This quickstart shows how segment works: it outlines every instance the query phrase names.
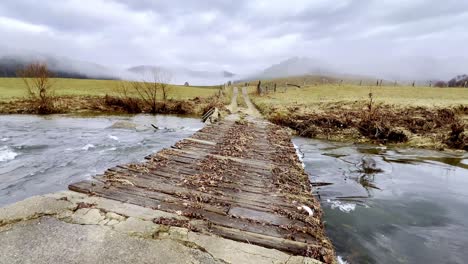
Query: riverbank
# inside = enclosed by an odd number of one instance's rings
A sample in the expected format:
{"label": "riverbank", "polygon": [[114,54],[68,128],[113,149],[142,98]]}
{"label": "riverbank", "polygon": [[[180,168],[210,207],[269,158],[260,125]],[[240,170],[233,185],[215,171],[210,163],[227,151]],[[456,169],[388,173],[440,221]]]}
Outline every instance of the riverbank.
{"label": "riverbank", "polygon": [[[113,96],[76,96],[57,96],[54,104],[54,114],[130,114],[149,113],[150,109],[145,103],[135,97],[129,102],[119,97]],[[213,107],[217,107],[224,110],[224,98],[221,96],[212,96],[210,97],[197,97],[190,99],[169,99],[165,101],[158,101],[156,105],[156,114],[166,114],[201,115]],[[37,110],[34,100],[28,99],[13,99],[9,100],[0,101],[0,114],[37,114]]]}
{"label": "riverbank", "polygon": [[[213,86],[200,87],[196,86],[189,86],[169,85],[166,89],[166,98],[164,98],[161,90],[156,91],[157,98],[156,109],[152,111],[150,102],[143,100],[139,94],[133,89],[129,89],[124,93],[121,87],[129,83],[118,80],[92,80],[70,79],[51,79],[54,98],[51,109],[50,114],[81,114],[85,113],[96,114],[136,114],[140,113],[169,114],[200,115],[213,107],[223,108],[225,99],[228,95],[220,92],[219,87]],[[21,78],[0,78],[0,114],[38,114],[38,108],[36,102],[29,97],[25,86]]]}
{"label": "riverbank", "polygon": [[339,87],[325,86],[309,86],[302,88],[289,88],[285,91],[257,96],[252,96],[252,100],[263,115],[271,122],[289,127],[296,131],[298,135],[307,137],[340,141],[366,142],[435,149],[455,149],[468,150],[468,89],[412,88],[374,87],[374,88],[354,86]]}

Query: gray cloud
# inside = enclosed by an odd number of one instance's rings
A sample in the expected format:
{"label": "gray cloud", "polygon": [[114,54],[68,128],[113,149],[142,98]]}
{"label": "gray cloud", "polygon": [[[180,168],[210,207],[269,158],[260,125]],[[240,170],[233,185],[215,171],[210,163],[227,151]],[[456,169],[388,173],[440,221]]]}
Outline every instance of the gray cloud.
{"label": "gray cloud", "polygon": [[[258,70],[293,56],[308,56],[327,62],[339,62],[342,71],[365,74],[381,74],[374,66],[387,62],[385,69],[400,66],[397,58],[439,58],[445,60],[465,56],[467,49],[468,33],[464,28],[468,23],[468,2],[455,0],[338,0],[334,1],[318,0],[273,0],[241,1],[211,0],[205,1],[89,0],[38,1],[32,0],[3,0],[0,4],[0,28],[1,44],[15,50],[35,51],[120,67],[144,64],[179,66],[201,70],[227,70],[240,73],[247,73]],[[462,73],[468,65],[465,59],[451,60],[456,62],[445,75]]]}

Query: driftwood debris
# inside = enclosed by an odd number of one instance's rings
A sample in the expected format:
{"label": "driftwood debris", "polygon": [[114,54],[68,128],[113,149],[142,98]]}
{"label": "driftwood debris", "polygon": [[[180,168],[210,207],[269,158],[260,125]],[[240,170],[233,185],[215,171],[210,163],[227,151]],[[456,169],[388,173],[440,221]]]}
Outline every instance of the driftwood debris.
{"label": "driftwood debris", "polygon": [[202,122],[206,123],[210,123],[212,124],[218,122],[221,118],[221,114],[218,108],[214,107],[207,111],[202,117]]}

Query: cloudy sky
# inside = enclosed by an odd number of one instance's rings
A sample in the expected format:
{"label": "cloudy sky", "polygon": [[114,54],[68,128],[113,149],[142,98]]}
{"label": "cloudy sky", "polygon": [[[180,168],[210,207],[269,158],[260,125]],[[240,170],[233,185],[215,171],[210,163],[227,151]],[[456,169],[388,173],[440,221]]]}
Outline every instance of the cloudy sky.
{"label": "cloudy sky", "polygon": [[358,61],[368,61],[404,57],[457,58],[468,53],[468,0],[309,0],[241,0],[231,1],[219,0],[187,1],[145,0],[1,0],[0,5],[0,33],[2,50],[35,51],[120,67],[144,64],[179,66],[202,70],[223,69],[238,73],[243,73],[258,70],[293,56],[305,56],[330,61],[341,61],[345,64]]}

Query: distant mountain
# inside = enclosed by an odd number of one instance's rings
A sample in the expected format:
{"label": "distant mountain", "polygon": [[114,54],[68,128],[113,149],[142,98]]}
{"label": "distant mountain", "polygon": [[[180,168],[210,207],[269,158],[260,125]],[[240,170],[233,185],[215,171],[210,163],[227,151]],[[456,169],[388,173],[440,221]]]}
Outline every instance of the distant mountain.
{"label": "distant mountain", "polygon": [[140,65],[139,66],[131,67],[126,70],[132,73],[139,74],[145,74],[151,72],[164,70],[163,68],[155,66],[145,65]]}
{"label": "distant mountain", "polygon": [[55,77],[66,78],[91,79],[118,79],[118,75],[112,70],[97,64],[60,57],[56,57],[48,55],[38,54],[23,54],[19,55],[7,55],[0,58],[0,77],[16,77],[19,70],[32,63],[45,63],[48,67]]}
{"label": "distant mountain", "polygon": [[262,75],[268,76],[283,77],[296,75],[317,74],[319,75],[323,73],[330,72],[329,66],[324,63],[314,59],[303,57],[293,57],[271,66],[267,68],[263,71]]}
{"label": "distant mountain", "polygon": [[227,71],[221,71],[217,72],[211,71],[201,71],[178,67],[164,67],[149,65],[140,65],[126,69],[131,73],[139,75],[143,78],[155,71],[161,71],[167,73],[171,76],[171,83],[182,84],[186,82],[198,84],[217,83],[222,83],[228,81],[228,79],[236,76],[235,74]]}
{"label": "distant mountain", "polygon": [[454,76],[466,73],[465,69],[468,67],[468,61],[464,58],[437,58],[417,56],[409,56],[405,57],[375,58],[372,57],[362,58],[358,60],[347,59],[339,60],[334,60],[330,59],[331,62],[325,62],[321,60],[304,57],[293,57],[271,66],[261,71],[243,78],[243,80],[248,80],[269,79],[290,77],[311,75],[316,76],[326,76],[338,79],[353,80],[368,80],[383,79],[388,81],[409,82],[415,81],[429,83],[430,80],[448,80]]}
{"label": "distant mountain", "polygon": [[154,71],[164,71],[175,74],[180,74],[203,78],[214,77],[225,77],[227,78],[236,76],[235,74],[227,71],[213,72],[207,71],[200,71],[184,68],[168,67],[164,67],[149,65],[138,65],[140,66],[135,66],[127,69],[129,72],[142,74]]}
{"label": "distant mountain", "polygon": [[369,63],[370,67],[364,70],[370,74],[381,76],[390,80],[402,80],[417,81],[438,79],[443,80],[448,80],[454,76],[465,73],[468,65],[466,58],[458,57],[460,58],[437,58],[425,56],[408,56],[406,57],[402,57],[383,59],[377,62]]}
{"label": "distant mountain", "polygon": [[260,72],[251,75],[245,78],[248,79],[264,79],[279,78],[295,76],[312,75],[333,75],[334,73],[331,66],[324,62],[315,59],[304,57],[293,57],[275,64],[267,68]]}

